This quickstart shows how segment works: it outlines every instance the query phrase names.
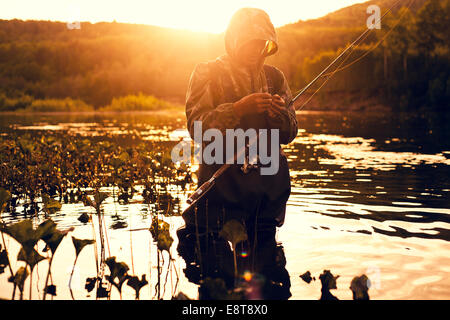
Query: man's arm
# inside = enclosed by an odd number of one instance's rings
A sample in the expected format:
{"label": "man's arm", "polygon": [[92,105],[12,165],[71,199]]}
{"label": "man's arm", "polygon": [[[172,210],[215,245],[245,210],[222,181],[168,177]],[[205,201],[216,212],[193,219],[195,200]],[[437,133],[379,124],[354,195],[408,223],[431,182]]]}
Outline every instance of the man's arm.
{"label": "man's arm", "polygon": [[207,63],[200,63],[195,68],[191,75],[188,90],[186,96],[186,112],[188,129],[192,138],[194,138],[194,121],[202,121],[202,130],[213,128],[219,129],[224,135],[226,129],[231,129],[237,127],[239,123],[239,119],[234,110],[233,103],[225,103],[215,106],[213,96],[210,72],[209,67]]}
{"label": "man's arm", "polygon": [[282,83],[279,90],[275,95],[273,105],[268,113],[268,122],[270,129],[280,129],[280,144],[287,144],[294,140],[297,135],[298,131],[298,125],[295,111],[294,107],[290,103],[292,96],[288,83],[284,75],[281,71],[277,69],[277,70],[282,78]]}

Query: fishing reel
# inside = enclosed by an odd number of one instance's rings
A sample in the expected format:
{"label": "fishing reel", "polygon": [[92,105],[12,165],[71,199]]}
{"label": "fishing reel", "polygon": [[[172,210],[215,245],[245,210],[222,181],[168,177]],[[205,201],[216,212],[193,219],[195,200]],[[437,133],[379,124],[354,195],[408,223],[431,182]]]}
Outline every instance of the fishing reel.
{"label": "fishing reel", "polygon": [[255,159],[251,159],[254,160],[250,162],[249,157],[248,150],[249,146],[250,145],[246,144],[245,151],[244,164],[240,167],[241,171],[245,174],[247,174],[253,170],[259,168],[259,157],[257,154]]}

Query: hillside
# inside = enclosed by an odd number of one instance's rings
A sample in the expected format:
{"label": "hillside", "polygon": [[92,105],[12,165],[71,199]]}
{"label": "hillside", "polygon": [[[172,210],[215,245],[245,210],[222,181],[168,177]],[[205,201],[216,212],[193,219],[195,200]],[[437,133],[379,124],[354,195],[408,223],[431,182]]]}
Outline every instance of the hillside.
{"label": "hillside", "polygon": [[[177,102],[183,102],[190,74],[196,64],[202,61],[213,59],[224,52],[223,35],[184,31],[145,25],[117,23],[96,23],[82,22],[80,30],[69,30],[64,22],[7,20],[0,20],[0,102],[2,110],[13,110],[28,103],[33,99],[78,99],[97,108],[110,104],[114,98],[142,94]],[[372,32],[349,62],[371,49],[370,45],[378,41],[401,16],[402,22],[384,43],[348,71],[342,72],[325,87],[323,92],[362,92],[369,97],[380,95],[394,103],[400,103],[394,99],[401,97],[403,105],[409,105],[411,101],[418,106],[430,103],[441,104],[447,97],[450,86],[448,79],[448,54],[449,0],[416,0],[405,16],[396,8],[383,24],[382,30]],[[310,80],[336,55],[338,50],[357,37],[365,27],[367,17],[366,8],[371,3],[381,5],[383,12],[397,0],[380,0],[358,4],[333,12],[322,18],[294,23],[278,28],[280,51],[274,56],[269,58],[267,62],[280,68],[286,75],[293,91],[298,90]],[[426,75],[426,84],[420,72]]]}

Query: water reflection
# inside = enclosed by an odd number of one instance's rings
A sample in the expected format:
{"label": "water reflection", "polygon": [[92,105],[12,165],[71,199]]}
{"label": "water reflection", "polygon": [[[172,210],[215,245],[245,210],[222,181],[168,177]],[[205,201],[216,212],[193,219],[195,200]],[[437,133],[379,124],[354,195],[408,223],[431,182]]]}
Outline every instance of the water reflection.
{"label": "water reflection", "polygon": [[[240,276],[236,282],[233,255],[230,244],[217,234],[213,233],[207,233],[193,229],[181,228],[177,232],[179,242],[177,250],[180,256],[184,259],[186,266],[184,273],[188,280],[199,285],[199,298],[206,300],[220,298],[221,291],[215,286],[211,286],[209,282],[219,279],[223,280],[228,292],[233,290],[240,289],[240,298],[249,299],[259,299],[282,300],[288,299],[291,295],[290,289],[291,285],[289,274],[286,268],[286,260],[283,247],[275,239],[275,228],[268,230],[258,230],[256,235],[250,226],[247,230],[249,240],[242,242],[236,247],[237,267],[237,272]],[[231,296],[230,292],[225,294],[227,298]]]}
{"label": "water reflection", "polygon": [[[325,268],[340,276],[334,294],[340,299],[351,299],[350,283],[353,277],[364,273],[381,284],[370,289],[370,297],[374,299],[425,299],[448,298],[450,294],[450,245],[450,126],[449,115],[437,114],[425,117],[420,115],[302,112],[298,117],[301,129],[295,141],[283,149],[288,157],[292,180],[292,193],[288,203],[285,225],[278,231],[277,239],[283,243],[284,249],[272,238],[259,248],[261,262],[256,254],[254,266],[247,247],[240,247],[239,264],[243,283],[247,279],[260,281],[259,273],[277,286],[263,291],[264,297],[270,296],[279,290],[277,298],[309,299],[320,298],[320,285],[317,281],[308,285],[298,277],[309,269],[317,278]],[[99,140],[111,139],[116,143],[133,147],[137,141],[146,140],[162,146],[169,152],[172,146],[181,139],[187,138],[184,113],[171,115],[116,115],[16,116],[0,117],[1,136],[6,136],[11,132],[36,132],[40,130],[78,135]],[[203,237],[201,241],[201,255],[197,255],[196,240],[179,234],[181,259],[174,254],[177,266],[185,270],[186,279],[180,279],[179,289],[192,297],[199,293],[197,287],[190,291],[185,288],[209,276],[223,278],[229,289],[234,286],[229,275],[233,275],[233,260],[231,248],[219,238]],[[130,241],[129,229],[149,228],[148,208],[141,205],[143,186],[134,186],[138,191],[127,202],[115,203],[109,197],[104,205],[111,239],[118,244],[111,254],[119,252],[127,262],[133,254],[126,244]],[[68,201],[53,218],[63,227],[80,227],[79,238],[87,238],[91,229],[77,221],[77,217],[88,210],[82,204]],[[11,222],[30,216],[32,208],[27,208],[27,215],[22,214],[24,208],[19,204],[17,214],[8,213],[2,217],[4,221]],[[186,194],[193,190],[169,190],[169,194],[181,198],[180,203],[173,204],[182,211]],[[134,240],[134,254],[148,250],[143,244],[140,252],[136,246],[149,241],[146,237],[141,243]],[[283,260],[284,253],[289,264],[273,265],[276,256]],[[135,255],[136,269],[141,267],[140,274],[149,271],[145,264],[139,265]],[[179,227],[182,223],[181,218],[172,217]],[[378,270],[374,276],[366,270]],[[132,233],[137,238],[144,231]]]}

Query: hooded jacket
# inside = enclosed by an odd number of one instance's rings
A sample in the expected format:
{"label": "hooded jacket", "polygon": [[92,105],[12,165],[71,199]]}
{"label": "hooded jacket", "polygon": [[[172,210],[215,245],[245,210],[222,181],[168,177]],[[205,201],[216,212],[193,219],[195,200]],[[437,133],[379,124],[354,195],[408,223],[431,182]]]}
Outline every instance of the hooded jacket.
{"label": "hooded jacket", "polygon": [[[233,16],[226,31],[225,38],[226,53],[215,60],[198,64],[191,75],[186,98],[186,111],[188,130],[194,140],[194,121],[202,121],[202,131],[212,128],[219,129],[224,136],[226,129],[279,129],[280,144],[287,144],[297,136],[298,127],[294,108],[289,103],[292,97],[286,78],[280,70],[272,66],[260,64],[254,67],[243,66],[236,57],[239,49],[248,42],[257,39],[266,41],[266,56],[274,54],[278,49],[277,35],[268,15],[263,10],[252,8],[244,8],[237,11]],[[218,227],[228,219],[237,219],[249,223],[257,220],[259,224],[282,225],[284,221],[286,203],[290,193],[290,177],[286,157],[280,152],[278,173],[269,176],[261,175],[258,168],[246,174],[242,172],[241,165],[235,164],[223,175],[218,180],[215,185],[198,205],[195,214],[195,219],[199,225],[207,225],[211,228]],[[233,103],[250,94],[260,92],[269,92],[269,89],[278,94],[286,101],[286,107],[275,119],[266,114],[245,116],[240,118],[234,112]],[[199,169],[199,185],[208,180],[221,165],[219,164],[207,165],[203,163]],[[276,79],[276,85],[269,86],[266,73],[269,68]],[[188,212],[183,215],[186,224],[194,223],[194,212]]]}

